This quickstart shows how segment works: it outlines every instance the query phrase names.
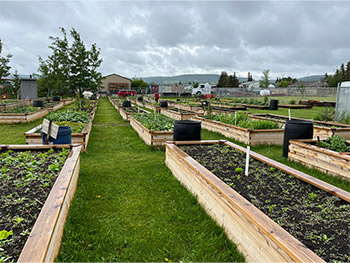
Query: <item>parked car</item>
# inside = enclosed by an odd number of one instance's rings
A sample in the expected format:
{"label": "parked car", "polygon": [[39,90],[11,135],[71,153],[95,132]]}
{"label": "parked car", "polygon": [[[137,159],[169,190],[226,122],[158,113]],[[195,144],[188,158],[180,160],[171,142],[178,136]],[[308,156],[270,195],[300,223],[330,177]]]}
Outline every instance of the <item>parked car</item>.
{"label": "parked car", "polygon": [[131,96],[135,96],[136,95],[136,91],[134,90],[121,90],[118,92],[118,96],[123,97]]}

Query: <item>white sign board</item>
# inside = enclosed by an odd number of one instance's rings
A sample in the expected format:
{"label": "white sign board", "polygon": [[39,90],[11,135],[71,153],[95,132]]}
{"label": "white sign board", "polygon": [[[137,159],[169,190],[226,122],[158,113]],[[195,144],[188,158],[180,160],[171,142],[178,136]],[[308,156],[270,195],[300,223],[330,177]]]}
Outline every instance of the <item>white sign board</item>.
{"label": "white sign board", "polygon": [[[50,124],[50,121],[46,119],[44,119],[43,122],[42,128],[42,132],[48,134],[49,131],[50,130],[50,132],[49,137],[51,137],[55,139],[57,138],[57,137],[59,126],[55,124],[54,125],[51,121],[51,127]],[[49,125],[50,127],[51,128],[49,129]]]}

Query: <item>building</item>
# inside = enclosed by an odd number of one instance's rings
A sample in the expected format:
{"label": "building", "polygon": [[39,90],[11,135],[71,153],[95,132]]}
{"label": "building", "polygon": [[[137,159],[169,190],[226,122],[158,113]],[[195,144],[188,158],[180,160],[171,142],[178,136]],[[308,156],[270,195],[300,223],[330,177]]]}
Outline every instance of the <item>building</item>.
{"label": "building", "polygon": [[322,81],[298,81],[293,84],[289,85],[288,88],[297,88],[301,86],[307,88],[324,88],[328,87],[328,84],[326,82]]}
{"label": "building", "polygon": [[126,90],[131,89],[131,84],[132,80],[128,78],[121,76],[117,74],[113,73],[102,78],[102,87],[99,92],[102,96],[105,95],[117,94],[119,90]]}

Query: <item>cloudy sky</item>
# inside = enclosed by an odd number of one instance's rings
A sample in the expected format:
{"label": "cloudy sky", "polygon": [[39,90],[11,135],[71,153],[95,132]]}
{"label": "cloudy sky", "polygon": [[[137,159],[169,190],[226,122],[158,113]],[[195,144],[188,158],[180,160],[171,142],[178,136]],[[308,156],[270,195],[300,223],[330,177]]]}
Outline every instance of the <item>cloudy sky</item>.
{"label": "cloudy sky", "polygon": [[230,75],[235,71],[239,76],[246,77],[248,71],[252,72],[254,78],[258,78],[263,70],[270,69],[271,77],[284,76],[300,77],[316,74],[332,73],[343,63],[347,63],[350,59],[350,1],[96,1],[8,1],[0,0],[0,36],[4,46],[3,55],[9,53],[13,54],[11,61],[12,70],[17,69],[20,74],[28,74],[38,71],[38,55],[45,59],[50,53],[48,47],[51,43],[49,36],[60,36],[59,26],[68,30],[74,28],[79,32],[87,48],[94,42],[101,49],[102,65],[100,69],[103,75],[115,73],[128,77],[168,76],[184,74],[217,73],[227,71]]}

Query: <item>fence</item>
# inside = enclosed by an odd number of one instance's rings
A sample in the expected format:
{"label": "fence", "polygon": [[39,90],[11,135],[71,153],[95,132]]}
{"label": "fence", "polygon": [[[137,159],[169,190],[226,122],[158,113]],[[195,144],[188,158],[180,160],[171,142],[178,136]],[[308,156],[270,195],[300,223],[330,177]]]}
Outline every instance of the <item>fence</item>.
{"label": "fence", "polygon": [[[305,99],[309,100],[310,99],[314,99],[328,101],[336,101],[337,88],[310,87],[306,87],[304,88],[279,88],[269,89],[270,93],[270,96],[279,96],[288,98],[289,97],[294,98]],[[248,88],[213,88],[212,90],[215,97],[221,98],[224,97],[261,97],[260,94],[261,88],[250,89]]]}

